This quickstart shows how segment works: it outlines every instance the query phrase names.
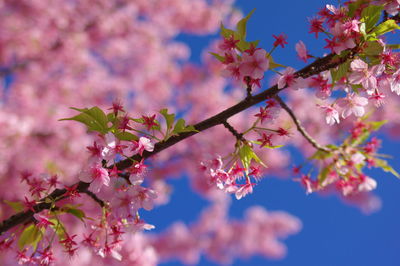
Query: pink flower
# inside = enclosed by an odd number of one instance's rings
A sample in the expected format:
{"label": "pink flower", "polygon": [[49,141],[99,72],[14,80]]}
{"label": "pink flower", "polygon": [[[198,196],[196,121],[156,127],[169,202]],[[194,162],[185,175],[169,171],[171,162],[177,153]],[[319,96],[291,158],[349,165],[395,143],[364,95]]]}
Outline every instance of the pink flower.
{"label": "pink flower", "polygon": [[261,148],[266,146],[269,147],[273,146],[271,139],[272,139],[273,135],[274,134],[270,134],[262,133],[262,137],[259,139],[256,140],[262,143],[260,145]]}
{"label": "pink flower", "polygon": [[99,192],[101,188],[103,185],[108,186],[109,186],[110,178],[107,169],[103,168],[100,164],[94,164],[88,169],[84,171],[80,174],[79,178],[84,182],[90,183],[89,190],[95,193]]}
{"label": "pink flower", "polygon": [[331,106],[326,106],[316,105],[319,107],[325,110],[326,118],[326,123],[331,126],[336,123],[340,124],[339,115],[339,114],[337,110]]}
{"label": "pink flower", "polygon": [[[113,133],[109,132],[104,136],[105,146],[102,150],[101,154],[102,158],[111,163],[111,160],[115,157],[117,153],[118,139],[116,139]],[[99,146],[95,146],[96,148]]]}
{"label": "pink flower", "polygon": [[145,137],[140,137],[138,144],[138,147],[137,152],[142,156],[144,150],[149,151],[147,152],[152,152],[154,149],[154,144],[151,143],[151,140]]}
{"label": "pink flower", "polygon": [[128,144],[124,151],[124,155],[130,157],[138,153],[142,156],[144,151],[145,150],[151,152],[154,150],[154,145],[151,141],[151,140],[145,137],[141,137],[140,136],[139,141],[133,141]]}
{"label": "pink flower", "polygon": [[240,69],[240,73],[244,76],[248,76],[254,79],[259,79],[263,78],[264,74],[264,73],[269,67],[269,61],[267,57],[266,56],[266,51],[262,49],[258,50],[256,50],[253,55],[249,55],[248,53],[244,53],[242,58],[242,62],[239,68]]}
{"label": "pink flower", "polygon": [[339,99],[337,103],[340,107],[344,108],[343,112],[342,113],[342,117],[345,118],[352,114],[352,112],[355,116],[359,117],[363,116],[365,112],[364,108],[368,103],[368,99],[364,97],[359,96],[353,93],[347,95],[346,98]]}
{"label": "pink flower", "polygon": [[343,24],[340,22],[336,22],[334,26],[330,29],[333,36],[334,36],[332,40],[328,39],[324,39],[329,43],[325,47],[325,48],[329,48],[338,55],[342,51],[349,48],[354,48],[356,45],[354,40],[354,36],[355,37],[353,33],[357,32],[358,28],[359,27],[355,28],[355,26],[353,22],[349,24]]}
{"label": "pink flower", "polygon": [[234,36],[232,35],[228,38],[224,38],[222,43],[219,46],[220,49],[223,50],[228,50],[235,49],[237,44],[239,41],[240,40],[235,40]]}
{"label": "pink flower", "polygon": [[376,189],[377,185],[377,181],[367,176],[363,175],[360,176],[361,182],[358,187],[358,191],[363,192],[363,191],[367,192]]}
{"label": "pink flower", "polygon": [[312,18],[310,19],[309,20],[310,25],[310,29],[309,33],[315,33],[315,37],[318,38],[318,33],[323,32],[324,32],[324,30],[323,26],[324,20],[320,18]]}
{"label": "pink flower", "polygon": [[231,62],[233,63],[229,63],[223,71],[222,69],[221,75],[225,77],[232,77],[237,80],[241,80],[243,79],[242,74],[240,70],[240,63],[238,62]]}
{"label": "pink flower", "polygon": [[210,174],[211,178],[210,182],[213,184],[216,184],[219,189],[224,189],[225,184],[229,184],[233,183],[231,180],[230,176],[226,171],[222,169],[218,169],[214,170],[215,169],[210,169]]}
{"label": "pink flower", "polygon": [[273,42],[273,46],[275,46],[275,47],[279,45],[281,45],[282,48],[284,48],[284,45],[289,43],[285,40],[287,40],[287,36],[285,34],[281,34],[277,36],[276,35],[272,35],[274,36],[272,37],[276,39],[274,43]]}
{"label": "pink flower", "polygon": [[142,115],[143,123],[143,125],[146,125],[147,129],[147,130],[151,130],[153,126],[157,126],[156,119],[155,121],[156,116],[155,114],[150,117],[151,116],[146,116]]}
{"label": "pink flower", "polygon": [[384,94],[377,91],[375,91],[368,99],[373,101],[375,106],[378,107],[382,106],[384,103],[384,99],[386,96]]}
{"label": "pink flower", "polygon": [[143,175],[147,167],[148,166],[144,165],[144,160],[142,159],[141,161],[136,163],[129,168],[130,175],[129,179],[132,185],[140,185],[144,180]]}
{"label": "pink flower", "polygon": [[125,109],[124,111],[123,106],[119,100],[115,100],[114,102],[113,100],[112,107],[107,110],[113,110],[114,115],[117,116],[118,114],[118,112],[125,112]]}
{"label": "pink flower", "polygon": [[395,94],[400,95],[400,69],[398,69],[392,76],[392,78],[390,82],[390,87],[391,91],[397,93]]}
{"label": "pink flower", "polygon": [[312,57],[308,54],[307,49],[305,45],[302,41],[299,41],[295,46],[296,51],[299,58],[305,62],[307,62],[308,58]]}
{"label": "pink flower", "polygon": [[40,251],[38,252],[40,256],[38,258],[40,265],[51,265],[55,260],[55,259],[51,250],[49,249],[51,248],[47,248],[43,251]]}
{"label": "pink flower", "polygon": [[350,181],[346,181],[342,179],[341,179],[337,181],[336,184],[337,189],[340,190],[343,195],[344,196],[348,196],[354,193],[355,192],[355,188],[351,183]]}
{"label": "pink flower", "polygon": [[295,71],[293,68],[289,67],[287,67],[283,72],[279,79],[278,80],[278,88],[281,89],[282,89],[287,86],[290,87],[290,86],[296,84]]}
{"label": "pink flower", "polygon": [[302,175],[300,179],[299,178],[293,179],[296,181],[300,181],[300,182],[304,187],[306,190],[306,194],[310,194],[315,191],[317,190],[318,186],[318,182],[314,181],[307,175]]}
{"label": "pink flower", "polygon": [[253,185],[250,183],[246,183],[237,190],[235,194],[236,199],[239,200],[243,197],[247,195],[248,194],[253,192]]}
{"label": "pink flower", "polygon": [[132,204],[134,209],[137,210],[140,208],[144,208],[144,209],[149,211],[149,210],[153,209],[154,203],[154,199],[158,198],[156,192],[150,189],[139,186],[135,186],[133,187],[132,196],[133,200]]}
{"label": "pink flower", "polygon": [[348,78],[350,83],[355,84],[363,84],[361,85],[366,89],[368,94],[372,94],[377,87],[377,77],[382,74],[383,70],[384,72],[385,66],[383,65],[377,65],[370,68],[372,69],[368,69],[368,64],[363,61],[359,59],[355,59],[351,64],[351,70],[353,71]]}
{"label": "pink flower", "polygon": [[362,164],[365,160],[366,158],[362,153],[358,152],[354,154],[351,157],[351,162],[355,165]]}
{"label": "pink flower", "polygon": [[48,211],[44,211],[43,214],[37,213],[36,213],[33,215],[35,219],[37,222],[36,226],[40,228],[46,228],[50,225],[54,225],[54,223],[50,221],[48,215]]}
{"label": "pink flower", "polygon": [[352,20],[347,22],[345,22],[342,26],[343,31],[344,29],[344,34],[346,35],[350,35],[352,32],[359,33],[359,27],[360,21],[356,20]]}
{"label": "pink flower", "polygon": [[253,116],[258,117],[259,120],[260,118],[261,125],[264,121],[264,120],[272,118],[272,117],[270,113],[268,108],[266,106],[265,108],[261,107],[260,108],[260,112]]}

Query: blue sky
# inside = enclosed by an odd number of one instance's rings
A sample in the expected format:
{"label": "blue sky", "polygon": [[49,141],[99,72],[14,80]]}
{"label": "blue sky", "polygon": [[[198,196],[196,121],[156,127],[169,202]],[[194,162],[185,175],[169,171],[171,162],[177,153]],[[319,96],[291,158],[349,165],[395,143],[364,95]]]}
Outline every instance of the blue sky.
{"label": "blue sky", "polygon": [[[303,223],[303,230],[298,234],[291,237],[286,242],[288,249],[288,256],[282,260],[270,260],[260,257],[255,257],[249,260],[237,260],[234,265],[267,265],[276,266],[299,265],[315,266],[356,265],[370,266],[380,265],[391,266],[400,265],[400,208],[398,204],[400,200],[400,181],[393,176],[378,170],[368,173],[378,181],[376,193],[382,199],[383,207],[379,212],[367,216],[356,208],[346,205],[336,197],[324,197],[317,195],[307,195],[298,183],[288,180],[281,180],[272,178],[264,179],[257,187],[254,193],[239,201],[234,200],[231,209],[231,216],[236,217],[241,217],[245,209],[252,205],[261,205],[270,210],[284,210],[300,218]],[[276,51],[274,57],[276,61],[299,69],[303,64],[297,57],[293,46],[301,39],[315,55],[323,53],[321,46],[323,39],[316,40],[313,35],[308,34],[307,17],[312,17],[315,12],[328,3],[337,4],[334,1],[330,2],[317,0],[297,1],[271,1],[239,0],[236,5],[246,14],[256,7],[256,11],[249,22],[248,28],[248,39],[253,40],[257,39],[261,40],[260,46],[269,50],[273,41],[272,34],[284,33],[288,35],[289,46],[283,51]],[[187,222],[194,221],[198,214],[197,210],[201,209],[207,203],[190,190],[187,179],[183,178],[172,182],[175,192],[169,205],[154,210],[146,216],[149,222],[157,224],[159,230],[165,228],[177,219]],[[393,155],[396,159],[391,160],[392,166],[400,171],[398,140],[385,138],[381,152]],[[182,40],[188,42],[192,47],[193,59],[197,60],[202,48],[208,44],[210,38],[204,38],[183,36]],[[200,265],[216,265],[203,258]],[[163,264],[164,265],[182,265],[176,261]],[[190,201],[190,206],[184,204]]]}

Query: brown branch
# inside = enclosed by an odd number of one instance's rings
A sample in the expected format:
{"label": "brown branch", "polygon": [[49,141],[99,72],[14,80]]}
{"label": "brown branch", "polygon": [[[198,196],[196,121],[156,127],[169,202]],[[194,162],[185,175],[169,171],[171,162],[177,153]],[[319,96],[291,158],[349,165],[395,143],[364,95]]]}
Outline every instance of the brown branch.
{"label": "brown branch", "polygon": [[87,189],[81,192],[84,193],[91,197],[92,199],[100,205],[100,207],[105,207],[106,205],[106,203],[102,200],[94,193]]}
{"label": "brown branch", "polygon": [[274,96],[274,97],[285,111],[287,112],[292,119],[295,124],[297,128],[297,129],[312,146],[319,150],[326,152],[330,152],[331,151],[327,148],[322,146],[316,142],[316,140],[311,137],[307,132],[293,112],[286,104],[278,95]]}
{"label": "brown branch", "polygon": [[[3,221],[0,225],[0,235],[17,225],[22,224],[32,219],[34,214],[46,209],[50,209],[53,201],[58,201],[66,197],[62,196],[68,191],[65,189],[55,189],[51,194],[41,199],[40,202],[33,207],[34,211],[30,210],[20,212],[14,215]],[[86,192],[90,184],[83,182],[78,182],[76,190],[79,192]]]}
{"label": "brown branch", "polygon": [[243,134],[238,132],[238,131],[226,121],[224,121],[223,124],[225,127],[226,128],[232,133],[232,135],[236,137],[236,139],[240,141],[244,141]]}
{"label": "brown branch", "polygon": [[[137,155],[119,162],[115,164],[119,170],[124,170],[131,166],[133,162],[132,160],[137,161],[148,158],[168,148],[183,140],[217,125],[223,124],[225,122],[231,117],[261,102],[274,97],[284,89],[278,89],[277,84],[256,95],[249,97],[219,113],[194,125],[196,131],[182,133],[171,137],[166,141],[156,143],[153,152],[144,151],[142,156]],[[34,207],[35,212],[30,210],[18,213],[3,221],[0,225],[0,235],[12,228],[20,224],[23,224],[31,219],[34,213],[50,208],[51,204],[44,201],[48,199],[59,201],[66,192],[66,189],[56,189],[48,196],[43,199],[36,205]],[[358,47],[348,50],[347,55],[336,59],[335,54],[329,54],[322,58],[318,59],[294,74],[298,77],[306,78],[338,66],[354,56],[358,51]],[[89,184],[81,181],[76,183],[78,192],[85,193],[89,186]],[[322,147],[316,146],[320,149]]]}

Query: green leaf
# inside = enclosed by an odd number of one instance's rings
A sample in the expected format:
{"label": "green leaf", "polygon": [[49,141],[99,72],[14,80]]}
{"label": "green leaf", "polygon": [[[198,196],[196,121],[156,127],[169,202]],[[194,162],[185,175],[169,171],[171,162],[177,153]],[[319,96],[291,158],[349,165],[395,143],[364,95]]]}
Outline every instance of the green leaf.
{"label": "green leaf", "polygon": [[243,146],[239,148],[239,156],[241,160],[243,166],[247,169],[249,169],[252,160],[257,161],[255,162],[259,163],[265,167],[267,167],[261,160],[254,152],[252,148],[248,145],[243,145]]}
{"label": "green leaf", "polygon": [[245,41],[246,40],[240,40],[236,45],[236,46],[240,51],[244,51],[250,48],[250,43]]}
{"label": "green leaf", "polygon": [[326,179],[331,169],[331,166],[333,165],[328,165],[328,166],[323,168],[318,175],[317,179],[320,185],[321,184],[326,180]]}
{"label": "green leaf", "polygon": [[332,84],[334,84],[347,74],[350,66],[350,61],[346,61],[346,62],[338,66],[337,69],[331,69]]}
{"label": "green leaf", "polygon": [[374,158],[374,163],[375,161],[376,167],[377,167],[381,168],[383,171],[392,173],[392,174],[398,178],[400,178],[400,174],[390,166],[386,160],[385,160]]}
{"label": "green leaf", "polygon": [[400,49],[400,44],[387,44],[386,47],[394,50],[399,49]]}
{"label": "green leaf", "polygon": [[325,147],[332,150],[337,150],[338,148],[339,147],[333,144],[327,144]]}
{"label": "green leaf", "polygon": [[[142,118],[128,118],[131,120],[140,124],[144,124],[145,122],[146,121]],[[158,125],[154,125],[150,128],[153,130],[161,131],[160,130],[160,125],[158,121],[156,120],[153,121]]]}
{"label": "green leaf", "polygon": [[367,40],[366,25],[363,21],[360,25],[359,29],[362,34],[365,40],[366,38]]}
{"label": "green leaf", "polygon": [[317,150],[312,156],[307,159],[310,160],[323,160],[328,158],[332,156],[334,154],[331,152],[326,152],[321,150]]}
{"label": "green leaf", "polygon": [[371,33],[377,35],[375,36],[379,36],[397,29],[400,29],[400,28],[394,20],[390,19],[380,24],[376,27],[375,27]]}
{"label": "green leaf", "polygon": [[245,40],[246,34],[247,21],[249,20],[253,13],[254,13],[255,9],[253,9],[247,16],[243,18],[237,23],[236,27],[237,31],[236,31],[240,40]]}
{"label": "green leaf", "polygon": [[358,138],[352,140],[351,142],[351,146],[356,147],[360,145],[366,141],[370,136],[371,131],[370,133],[368,130],[364,130],[363,133],[361,133],[358,137]]}
{"label": "green leaf", "polygon": [[268,54],[266,56],[269,60],[269,69],[282,68],[286,68],[286,66],[284,65],[279,64],[274,61],[272,56]]}
{"label": "green leaf", "polygon": [[355,15],[355,11],[366,1],[364,0],[356,0],[358,1],[349,4],[348,7],[348,17],[353,17]]}
{"label": "green leaf", "polygon": [[259,40],[254,41],[250,42],[248,42],[244,40],[240,40],[236,45],[236,46],[240,51],[244,51],[248,49],[250,49],[251,45],[254,45],[252,46],[257,47],[259,42]]}
{"label": "green leaf", "polygon": [[75,108],[71,107],[71,109],[72,109],[82,113],[73,117],[61,119],[58,121],[68,120],[72,120],[80,122],[86,125],[90,131],[96,131],[105,134],[109,131],[108,129],[107,122],[108,124],[108,119],[104,112],[99,108],[95,106],[89,109],[86,108],[84,109]]}
{"label": "green leaf", "polygon": [[381,16],[382,10],[383,10],[383,6],[380,6],[370,5],[363,9],[363,10],[361,14],[361,21],[365,22],[366,32],[367,32],[375,26],[378,22]]}
{"label": "green leaf", "polygon": [[383,52],[384,48],[383,47],[379,42],[375,41],[371,41],[367,43],[367,47],[364,49],[364,53],[369,56],[375,56],[379,55]]}
{"label": "green leaf", "polygon": [[[274,149],[284,147],[284,145],[277,145],[273,146],[265,145],[260,148],[263,148]],[[263,143],[259,141],[249,141],[252,143],[256,143],[254,144],[260,145]]]}
{"label": "green leaf", "polygon": [[274,149],[284,147],[284,145],[276,145],[274,146],[264,145],[262,148]]}
{"label": "green leaf", "polygon": [[221,26],[220,29],[222,37],[227,38],[225,39],[231,38],[229,37],[236,35],[234,34],[235,32],[233,30],[225,28],[223,24],[221,22]]}
{"label": "green leaf", "polygon": [[61,240],[65,239],[65,235],[64,226],[62,222],[58,219],[50,219],[48,220],[54,224],[49,226],[54,230],[54,231],[57,235],[59,239],[60,240]]}
{"label": "green leaf", "polygon": [[114,134],[116,138],[120,139],[118,140],[130,141],[135,140],[135,141],[139,139],[136,135],[133,134],[126,131],[122,132],[118,132]]}
{"label": "green leaf", "polygon": [[3,200],[3,202],[10,206],[15,212],[20,212],[24,210],[24,206],[22,202],[17,201],[13,201]]}
{"label": "green leaf", "polygon": [[138,123],[143,124],[144,123],[144,119],[142,118],[128,118],[131,120]]}
{"label": "green leaf", "polygon": [[107,116],[107,120],[110,122],[115,122],[116,118],[114,113],[108,113]]}
{"label": "green leaf", "polygon": [[167,127],[167,132],[169,132],[173,125],[175,118],[175,114],[170,114],[168,113],[168,109],[165,108],[165,109],[160,110],[160,114],[163,115],[166,121]]}
{"label": "green leaf", "polygon": [[39,229],[38,227],[33,224],[32,224],[27,227],[24,230],[21,234],[18,241],[18,246],[21,251],[24,247],[28,245],[32,246],[34,251],[35,250],[37,249],[38,242],[39,243],[43,237],[44,233],[44,228]]}
{"label": "green leaf", "polygon": [[177,134],[185,132],[190,132],[194,131],[197,132],[199,131],[195,129],[194,126],[190,125],[185,125],[185,120],[181,118],[176,122],[176,123],[173,130],[173,134]]}
{"label": "green leaf", "polygon": [[380,121],[371,121],[366,123],[371,126],[371,128],[373,131],[377,131],[384,125],[389,121],[387,120],[384,120]]}
{"label": "green leaf", "polygon": [[84,218],[86,218],[85,212],[80,209],[72,207],[70,207],[66,209],[65,212],[71,214],[79,219],[83,222],[84,222]]}
{"label": "green leaf", "polygon": [[218,60],[223,63],[225,62],[225,57],[218,54],[216,53],[210,52],[208,52],[212,55]]}

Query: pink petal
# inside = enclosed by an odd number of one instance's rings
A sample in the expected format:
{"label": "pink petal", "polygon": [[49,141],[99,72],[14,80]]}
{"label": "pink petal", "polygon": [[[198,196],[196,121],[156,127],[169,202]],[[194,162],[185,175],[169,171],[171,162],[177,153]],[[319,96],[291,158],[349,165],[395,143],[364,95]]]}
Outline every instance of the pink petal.
{"label": "pink petal", "polygon": [[362,71],[366,69],[368,69],[368,64],[363,61],[359,59],[356,59],[351,62],[351,69],[354,71]]}

